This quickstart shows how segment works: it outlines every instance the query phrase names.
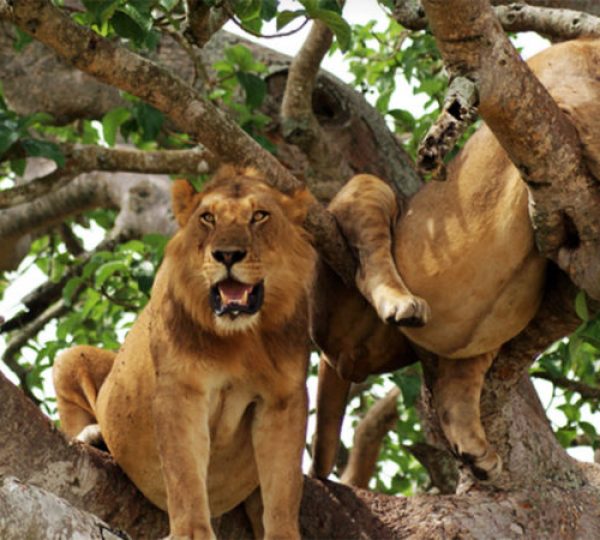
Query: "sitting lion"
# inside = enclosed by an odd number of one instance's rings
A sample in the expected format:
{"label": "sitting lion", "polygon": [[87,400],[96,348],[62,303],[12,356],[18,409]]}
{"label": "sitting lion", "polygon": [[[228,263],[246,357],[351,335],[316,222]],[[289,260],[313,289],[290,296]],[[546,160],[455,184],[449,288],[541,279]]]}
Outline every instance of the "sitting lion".
{"label": "sitting lion", "polygon": [[[288,198],[266,185],[255,171],[224,166],[198,195],[186,181],[177,181],[173,188],[173,207],[180,228],[167,247],[164,261],[157,275],[150,299],[117,354],[88,346],[75,346],[55,360],[54,379],[62,428],[69,437],[88,437],[96,422],[112,456],[147,498],[159,507],[168,511],[172,538],[214,538],[209,520],[248,499],[259,486],[265,513],[250,516],[257,537],[299,538],[298,516],[302,486],[301,458],[304,446],[307,403],[305,384],[309,351],[308,299],[314,271],[315,253],[301,225],[311,196],[303,190]],[[256,495],[249,506],[260,511]]]}
{"label": "sitting lion", "polygon": [[[501,469],[500,458],[488,442],[480,420],[479,402],[485,374],[501,346],[521,331],[535,315],[542,297],[546,262],[535,249],[533,232],[528,213],[528,191],[517,170],[489,129],[484,126],[473,136],[448,168],[448,181],[427,183],[409,202],[401,216],[391,189],[374,176],[362,175],[353,178],[331,202],[330,208],[359,259],[356,283],[364,298],[342,285],[327,268],[319,272],[312,334],[324,353],[319,375],[317,426],[313,456],[313,475],[326,478],[333,466],[350,381],[359,381],[372,373],[390,371],[416,360],[405,338],[438,356],[438,371],[432,394],[440,423],[453,451],[471,465],[479,478],[494,477]],[[600,39],[559,44],[541,53],[528,63],[576,126],[590,170],[598,177],[600,92],[597,70],[600,60]],[[381,320],[404,325],[401,332]]]}

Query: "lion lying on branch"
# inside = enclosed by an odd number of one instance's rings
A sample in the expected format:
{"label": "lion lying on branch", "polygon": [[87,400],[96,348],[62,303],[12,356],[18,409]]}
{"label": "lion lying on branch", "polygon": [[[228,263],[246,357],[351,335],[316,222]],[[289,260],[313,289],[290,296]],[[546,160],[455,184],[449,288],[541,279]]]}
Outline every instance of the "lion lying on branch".
{"label": "lion lying on branch", "polygon": [[[339,433],[351,381],[359,382],[372,373],[391,371],[417,360],[407,340],[437,355],[439,367],[431,395],[443,430],[452,450],[482,479],[495,477],[501,470],[501,460],[487,440],[480,418],[479,401],[485,375],[501,346],[523,330],[536,313],[543,294],[546,261],[537,252],[528,211],[528,191],[517,170],[488,128],[484,126],[472,137],[448,168],[448,181],[427,183],[410,201],[401,216],[392,190],[377,178],[363,174],[352,179],[331,202],[330,208],[360,261],[355,283],[367,302],[356,292],[344,287],[327,268],[319,271],[312,335],[324,353],[319,370],[316,437],[314,441],[313,474],[324,479],[332,470],[339,441]],[[590,171],[598,177],[600,92],[598,76],[600,40],[583,40],[555,45],[530,60],[530,67],[575,124]],[[403,325],[400,331],[382,321]]]}
{"label": "lion lying on branch", "polygon": [[209,520],[245,501],[256,537],[299,539],[298,516],[302,486],[301,458],[304,447],[307,410],[305,382],[309,351],[308,320],[308,297],[313,278],[315,254],[302,225],[311,196],[303,190],[288,198],[266,185],[255,171],[223,167],[198,195],[186,181],[177,181],[173,187],[174,210],[180,229],[169,242],[148,303],[117,354],[84,345],[67,350],[55,361],[54,378],[62,428],[68,436],[89,440],[99,430],[113,457],[147,498],[169,513],[171,538],[214,538]]}

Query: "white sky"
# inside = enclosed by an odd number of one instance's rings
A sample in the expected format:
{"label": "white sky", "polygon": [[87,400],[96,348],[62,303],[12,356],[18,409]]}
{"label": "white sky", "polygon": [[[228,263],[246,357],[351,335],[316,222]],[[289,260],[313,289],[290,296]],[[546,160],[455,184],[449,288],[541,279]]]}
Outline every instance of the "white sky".
{"label": "white sky", "polygon": [[[0,315],[8,318],[18,311],[20,306],[19,300],[29,291],[45,281],[45,275],[30,263],[27,258],[21,265],[21,269],[30,266],[29,270],[7,289],[4,299],[0,301]],[[382,31],[387,27],[387,16],[375,0],[347,0],[343,17],[351,24],[364,24],[371,20],[379,21],[375,29]],[[402,80],[398,80],[398,89],[391,102],[391,106],[406,109],[416,116],[422,114],[426,98],[422,96],[414,96],[411,87]],[[308,24],[303,30],[289,37],[261,40],[261,43],[292,56],[299,50],[309,30]],[[519,34],[517,45],[523,49],[523,55],[526,59],[546,47],[548,43],[535,33]],[[351,82],[353,78],[346,69],[342,53],[338,52],[324,59],[323,67],[346,82]],[[536,380],[536,386],[545,406],[549,404],[551,393],[551,383]],[[593,451],[589,448],[576,448],[568,451],[580,460],[593,461]],[[284,9],[298,9],[299,5],[291,0],[283,0],[279,5]],[[236,25],[230,22],[224,27],[231,32],[241,34],[250,39],[255,38],[242,33]],[[553,407],[550,415],[557,423],[562,424],[562,413]],[[344,443],[351,446],[352,430],[346,429],[343,434]],[[99,241],[98,233],[86,238],[87,248]],[[274,22],[262,28],[264,34],[276,33]],[[42,335],[50,339],[54,332],[54,326],[49,324]],[[313,405],[316,392],[316,381],[312,381],[309,390]],[[6,345],[3,336],[0,336],[0,356],[4,351]],[[47,395],[53,395],[52,384],[45,384]],[[0,369],[14,381],[14,377],[0,364]],[[588,420],[600,425],[598,414]],[[309,439],[314,430],[313,419],[309,425]],[[393,466],[389,471],[389,477],[394,474]],[[294,28],[295,21],[288,26]],[[307,456],[305,466],[310,462]]]}

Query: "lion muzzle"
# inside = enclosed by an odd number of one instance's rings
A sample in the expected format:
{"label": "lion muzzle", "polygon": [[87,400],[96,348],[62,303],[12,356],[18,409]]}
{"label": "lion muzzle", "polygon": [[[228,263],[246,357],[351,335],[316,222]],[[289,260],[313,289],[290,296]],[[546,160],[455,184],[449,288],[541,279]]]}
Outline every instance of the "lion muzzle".
{"label": "lion muzzle", "polygon": [[211,288],[210,295],[210,303],[214,313],[218,316],[229,315],[234,318],[241,314],[246,314],[250,315],[258,312],[262,306],[264,298],[264,285],[262,281],[254,285],[243,283],[231,278],[227,278]]}

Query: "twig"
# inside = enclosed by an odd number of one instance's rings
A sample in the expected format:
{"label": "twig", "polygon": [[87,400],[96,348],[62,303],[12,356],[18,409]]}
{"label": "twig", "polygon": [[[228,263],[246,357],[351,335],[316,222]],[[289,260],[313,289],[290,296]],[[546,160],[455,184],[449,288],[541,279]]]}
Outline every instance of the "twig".
{"label": "twig", "polygon": [[560,376],[551,374],[546,371],[533,371],[530,375],[536,378],[548,381],[565,390],[576,392],[581,395],[583,399],[600,400],[600,388],[594,387],[579,381],[572,380],[564,376]]}
{"label": "twig", "polygon": [[2,357],[2,361],[19,379],[20,386],[26,395],[38,405],[42,402],[34,395],[28,386],[27,381],[27,377],[32,370],[24,367],[17,362],[17,355],[30,339],[39,333],[48,322],[66,313],[69,309],[63,301],[59,301],[50,306],[37,317],[26,325],[12,336]]}
{"label": "twig", "polygon": [[91,251],[84,253],[76,264],[68,269],[63,277],[57,282],[48,281],[38,287],[21,300],[27,311],[21,312],[10,319],[6,320],[0,327],[0,333],[12,332],[18,329],[22,330],[38,318],[47,310],[49,306],[57,302],[61,295],[65,284],[72,278],[80,274],[83,270],[83,268],[96,253],[103,251],[112,251],[115,246],[130,239],[132,237],[122,231],[120,234],[111,233]]}

